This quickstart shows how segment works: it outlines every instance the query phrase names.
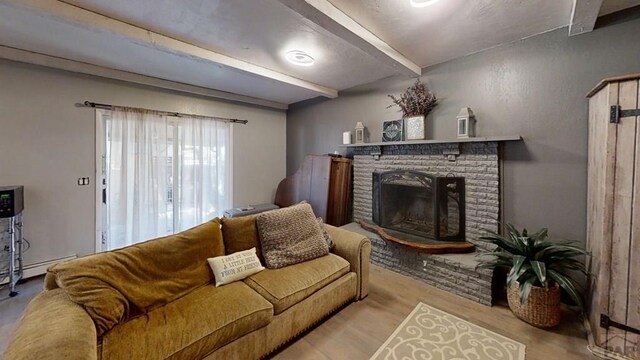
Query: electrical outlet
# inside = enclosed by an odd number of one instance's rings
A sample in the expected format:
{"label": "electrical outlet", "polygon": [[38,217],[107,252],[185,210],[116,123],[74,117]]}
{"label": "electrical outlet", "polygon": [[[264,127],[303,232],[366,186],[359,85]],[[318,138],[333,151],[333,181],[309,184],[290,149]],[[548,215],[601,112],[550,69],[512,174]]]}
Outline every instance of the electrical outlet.
{"label": "electrical outlet", "polygon": [[77,184],[79,185],[77,186],[86,186],[90,184],[90,178],[88,177],[80,177],[82,178],[78,178]]}

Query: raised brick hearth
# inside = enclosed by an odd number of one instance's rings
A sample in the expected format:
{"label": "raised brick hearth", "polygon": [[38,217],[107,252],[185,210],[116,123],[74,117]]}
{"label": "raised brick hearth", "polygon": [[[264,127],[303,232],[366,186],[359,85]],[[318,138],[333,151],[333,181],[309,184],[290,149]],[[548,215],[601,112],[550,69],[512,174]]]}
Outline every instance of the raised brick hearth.
{"label": "raised brick hearth", "polygon": [[471,300],[487,305],[491,305],[492,299],[492,271],[484,269],[476,269],[477,260],[475,254],[448,254],[440,255],[423,253],[400,245],[383,240],[376,234],[363,230],[358,223],[350,223],[341,228],[360,233],[368,237],[372,243],[372,250],[371,259],[374,264],[403,274],[422,281],[428,284]]}

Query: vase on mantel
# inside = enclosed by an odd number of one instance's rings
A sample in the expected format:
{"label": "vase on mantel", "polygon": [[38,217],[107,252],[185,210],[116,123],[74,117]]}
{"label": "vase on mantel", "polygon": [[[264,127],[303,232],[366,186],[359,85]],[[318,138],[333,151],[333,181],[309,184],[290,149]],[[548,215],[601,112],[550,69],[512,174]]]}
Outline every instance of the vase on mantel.
{"label": "vase on mantel", "polygon": [[398,96],[389,94],[388,97],[392,100],[392,104],[388,105],[387,108],[397,106],[403,114],[403,120],[405,132],[405,140],[420,140],[425,139],[425,117],[437,106],[438,102],[436,97],[418,77],[414,84],[405,90],[406,91]]}
{"label": "vase on mantel", "polygon": [[404,118],[405,130],[405,140],[422,140],[426,138],[425,129],[425,115],[411,115]]}

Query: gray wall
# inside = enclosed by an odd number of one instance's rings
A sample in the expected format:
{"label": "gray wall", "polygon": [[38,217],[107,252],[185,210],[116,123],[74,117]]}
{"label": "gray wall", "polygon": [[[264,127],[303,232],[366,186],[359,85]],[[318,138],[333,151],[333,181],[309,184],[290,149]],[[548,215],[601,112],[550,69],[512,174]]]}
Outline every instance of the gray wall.
{"label": "gray wall", "polygon": [[77,177],[89,176],[95,185],[95,117],[93,109],[76,107],[75,104],[84,100],[214,116],[248,119],[249,125],[233,125],[233,203],[237,205],[272,201],[276,186],[286,173],[284,161],[286,121],[284,112],[220,101],[111,80],[7,61],[0,61],[0,185],[25,185],[25,236],[33,245],[26,255],[26,265],[74,255],[82,255],[94,252],[95,236],[95,186],[77,186]]}
{"label": "gray wall", "polygon": [[[585,95],[601,78],[640,72],[640,20],[633,20],[574,37],[567,37],[567,27],[521,41],[423,69],[422,79],[440,97],[440,104],[428,117],[428,139],[455,138],[455,117],[461,107],[470,106],[477,115],[479,136],[519,134],[524,138],[523,142],[507,143],[504,149],[504,195],[505,221],[532,228],[549,227],[552,236],[585,241],[586,209],[588,105]],[[331,100],[316,99],[296,104],[289,109],[287,116],[287,173],[292,174],[297,169],[305,154],[319,154],[339,150],[343,131],[354,129],[356,121],[362,121],[370,129],[372,141],[380,141],[382,121],[402,117],[395,109],[384,109],[390,102],[386,95],[399,93],[413,83],[412,79],[391,78],[341,92],[339,98]]]}

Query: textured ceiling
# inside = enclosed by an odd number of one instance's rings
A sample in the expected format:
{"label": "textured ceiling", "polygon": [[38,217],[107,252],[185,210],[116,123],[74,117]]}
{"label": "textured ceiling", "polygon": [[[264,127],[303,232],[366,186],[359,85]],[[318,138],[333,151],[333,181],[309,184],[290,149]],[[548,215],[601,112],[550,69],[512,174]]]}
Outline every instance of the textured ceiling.
{"label": "textured ceiling", "polygon": [[[358,49],[312,24],[276,0],[178,0],[67,0],[66,2],[165,35],[254,64],[291,75],[318,84],[340,90],[392,75],[393,71]],[[282,56],[284,52],[293,49],[302,50],[313,56],[317,63],[312,67],[301,67],[288,63]],[[358,66],[343,66],[350,63]]]}
{"label": "textured ceiling", "polygon": [[136,41],[101,30],[68,22],[62,20],[19,8],[9,7],[0,3],[0,44],[12,47],[101,66],[183,83],[221,90],[288,104],[294,102],[317,96],[314,92],[278,82],[200,59],[161,49],[142,42]]}
{"label": "textured ceiling", "polygon": [[[397,74],[397,70],[365,47],[355,45],[348,30],[327,31],[331,17],[306,18],[277,0],[21,0],[0,0],[0,45],[202,87],[225,91],[286,104],[320,96],[335,96],[335,92]],[[422,8],[411,7],[408,0],[329,0],[331,4],[393,48],[421,67],[432,65],[565,26],[570,22],[573,0],[441,0],[430,6]],[[311,67],[299,67],[285,61],[282,53],[292,49],[303,50],[315,58],[316,64]],[[605,0],[599,14],[607,14],[640,4],[640,0]],[[117,23],[118,28],[104,28],[92,22],[83,22],[67,14],[79,12]],[[224,65],[209,51],[202,55],[202,48],[243,61],[245,65]],[[178,44],[175,48],[156,42],[157,36],[139,29],[148,30]],[[131,30],[118,32],[119,27],[137,27],[137,38]],[[325,0],[301,0],[303,4],[320,3]],[[264,70],[248,69],[254,65]],[[183,51],[186,46],[196,52]]]}
{"label": "textured ceiling", "polygon": [[329,0],[338,8],[420,66],[428,66],[493,47],[497,45],[514,41],[567,25],[570,19],[573,0],[441,0],[432,5],[422,8],[415,8],[410,5],[408,0]]}
{"label": "textured ceiling", "polygon": [[640,5],[640,0],[604,0],[600,10],[600,15],[604,15],[623,10],[631,7]]}

